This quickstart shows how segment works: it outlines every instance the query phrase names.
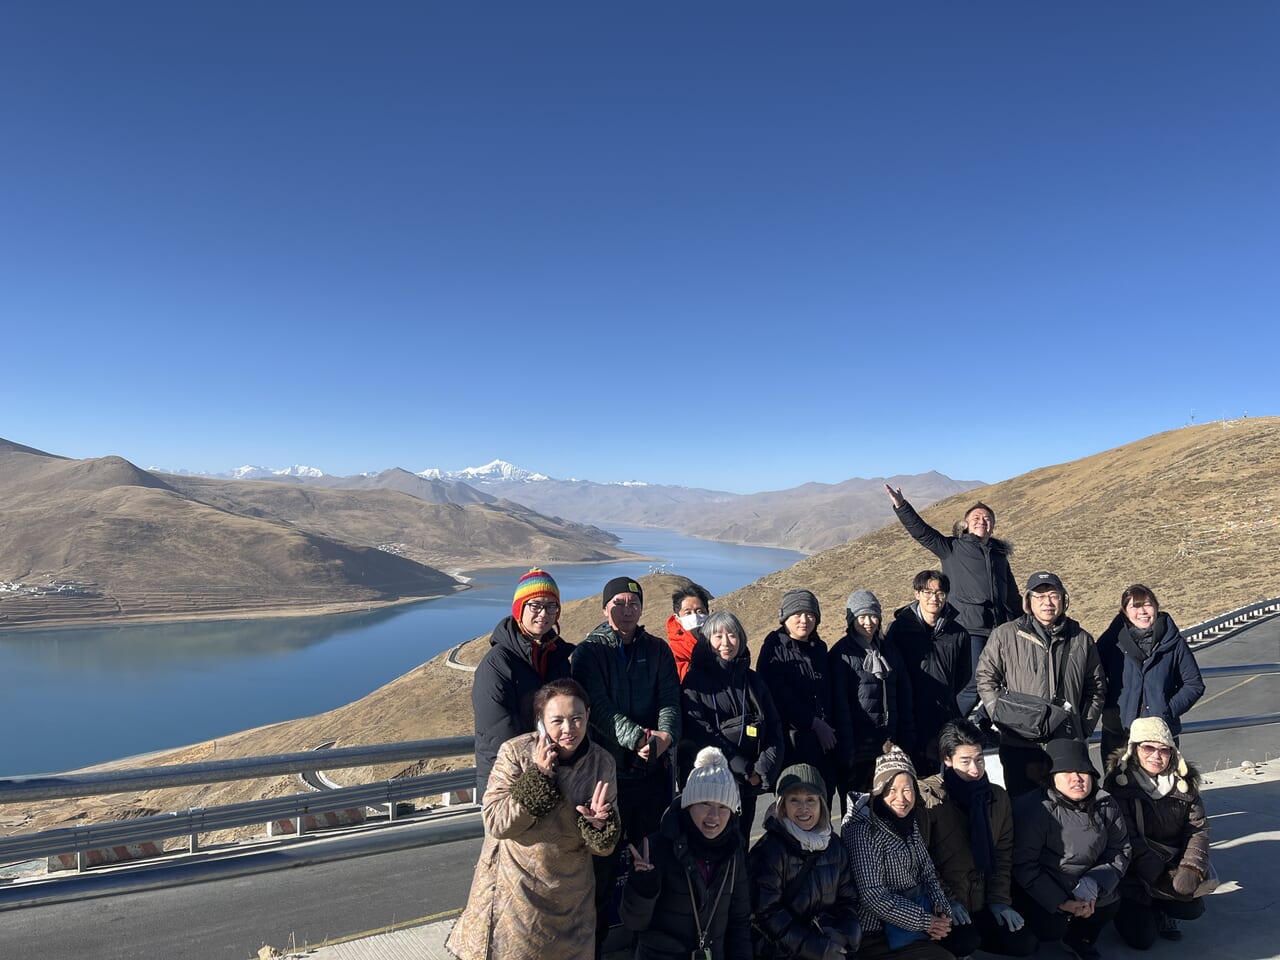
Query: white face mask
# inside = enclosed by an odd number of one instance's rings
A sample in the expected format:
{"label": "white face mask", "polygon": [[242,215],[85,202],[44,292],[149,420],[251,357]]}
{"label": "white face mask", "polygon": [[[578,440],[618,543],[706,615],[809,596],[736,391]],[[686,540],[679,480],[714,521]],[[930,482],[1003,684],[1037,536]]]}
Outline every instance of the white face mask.
{"label": "white face mask", "polygon": [[707,618],[707,614],[697,613],[691,613],[680,616],[678,620],[682,628],[686,631],[692,631],[703,625]]}

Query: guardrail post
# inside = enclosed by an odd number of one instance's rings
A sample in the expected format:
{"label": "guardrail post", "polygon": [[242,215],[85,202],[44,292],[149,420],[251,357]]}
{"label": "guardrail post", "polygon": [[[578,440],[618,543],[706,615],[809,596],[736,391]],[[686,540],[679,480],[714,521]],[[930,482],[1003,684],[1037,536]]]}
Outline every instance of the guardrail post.
{"label": "guardrail post", "polygon": [[188,852],[193,853],[199,849],[198,833],[192,832],[188,837]]}
{"label": "guardrail post", "polygon": [[76,854],[76,865],[77,873],[83,873],[88,867],[88,850],[79,850]]}
{"label": "guardrail post", "polygon": [[305,814],[299,814],[294,820],[296,836],[300,837],[303,835],[305,828]]}

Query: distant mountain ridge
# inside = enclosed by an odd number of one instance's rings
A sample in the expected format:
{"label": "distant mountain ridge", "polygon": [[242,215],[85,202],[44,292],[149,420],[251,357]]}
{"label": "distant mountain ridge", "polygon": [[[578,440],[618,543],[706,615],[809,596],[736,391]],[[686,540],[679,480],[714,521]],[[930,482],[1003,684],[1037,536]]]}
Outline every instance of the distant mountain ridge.
{"label": "distant mountain ridge", "polygon": [[983,485],[978,481],[958,481],[937,472],[881,478],[853,478],[837,484],[809,483],[786,490],[744,494],[632,480],[607,482],[555,478],[496,459],[482,466],[447,472],[434,467],[414,474],[399,468],[351,477],[333,477],[311,468],[298,467],[265,471],[252,478],[282,482],[315,484],[337,489],[393,488],[432,502],[474,503],[475,497],[512,500],[543,514],[586,524],[613,524],[659,527],[706,539],[778,547],[813,552],[843,543],[888,523],[894,518],[883,488],[884,482],[909,489],[919,506]]}
{"label": "distant mountain ridge", "polygon": [[[1140,581],[1157,591],[1163,609],[1183,627],[1276,594],[1273,573],[1280,554],[1280,418],[1268,417],[1195,426],[1151,436],[1074,461],[1043,467],[976,491],[965,491],[922,512],[927,522],[946,532],[975,497],[993,505],[999,517],[997,533],[1015,543],[1014,568],[1020,586],[1034,569],[1050,569],[1060,574],[1070,593],[1069,615],[1097,636],[1116,614],[1122,589]],[[444,653],[358,700],[326,713],[233,734],[157,758],[154,763],[198,761],[216,756],[250,756],[307,750],[327,739],[364,743],[469,735],[473,730],[470,675],[448,667]],[[819,633],[830,644],[843,634],[845,600],[854,589],[872,589],[884,608],[886,621],[912,598],[911,579],[917,571],[936,567],[937,559],[894,522],[858,539],[810,557],[713,600],[712,608],[738,614],[754,653],[777,622],[779,598],[790,588],[814,591],[824,613]],[[111,817],[251,800],[296,789],[281,778],[125,795],[112,801]],[[470,758],[392,764],[341,773],[345,784],[471,765]],[[560,623],[562,636],[577,642],[600,621],[599,599],[591,597],[564,603]],[[647,603],[642,622],[659,635],[667,613],[662,601],[682,579],[665,573],[642,576]],[[63,826],[69,818],[66,812],[43,800],[19,810],[25,831]],[[446,638],[462,645],[458,660],[476,665],[490,646],[487,636]],[[916,505],[912,489],[903,492]]]}
{"label": "distant mountain ridge", "polygon": [[0,627],[40,624],[322,613],[445,595],[462,586],[447,570],[526,563],[598,562],[635,557],[617,548],[618,537],[592,526],[550,516],[453,481],[428,480],[400,470],[340,481],[303,471],[298,475],[272,474],[270,480],[239,480],[150,472],[118,456],[73,460],[0,439]]}

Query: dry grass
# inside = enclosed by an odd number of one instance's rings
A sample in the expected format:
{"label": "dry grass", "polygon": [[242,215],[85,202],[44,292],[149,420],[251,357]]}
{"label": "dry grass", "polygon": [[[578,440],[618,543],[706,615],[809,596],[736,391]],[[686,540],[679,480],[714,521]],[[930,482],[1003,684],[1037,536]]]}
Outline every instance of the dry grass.
{"label": "dry grass", "polygon": [[[972,500],[983,499],[998,511],[998,533],[1015,543],[1014,568],[1020,580],[1041,567],[1058,571],[1071,593],[1071,613],[1096,635],[1110,620],[1125,586],[1138,580],[1152,586],[1175,619],[1187,625],[1275,593],[1272,575],[1280,559],[1280,419],[1265,418],[1193,427],[1154,436],[1071,463],[1052,466],[948,499],[923,512],[929,521],[944,531]],[[159,758],[165,763],[306,750],[331,737],[345,746],[472,733],[469,674],[445,667],[443,654],[355,702],[324,714],[251,730]],[[852,589],[872,588],[888,611],[908,600],[911,576],[936,562],[895,523],[857,540],[806,559],[714,601],[715,608],[734,610],[743,619],[753,650],[776,623],[777,604],[784,590],[804,586],[818,594],[825,617],[819,632],[832,642],[843,632],[843,602]],[[96,800],[91,817],[123,817],[141,810],[172,810],[296,792],[299,784],[288,777],[265,782],[236,783]],[[85,801],[8,812],[24,831],[62,825],[87,814]],[[662,574],[645,577],[648,629],[661,636],[671,590],[684,579]],[[333,772],[335,779],[347,783],[471,764],[467,757],[458,760]],[[561,619],[564,635],[578,640],[602,619],[598,597],[567,603]],[[487,649],[487,638],[476,638],[462,647],[460,660],[475,664]]]}

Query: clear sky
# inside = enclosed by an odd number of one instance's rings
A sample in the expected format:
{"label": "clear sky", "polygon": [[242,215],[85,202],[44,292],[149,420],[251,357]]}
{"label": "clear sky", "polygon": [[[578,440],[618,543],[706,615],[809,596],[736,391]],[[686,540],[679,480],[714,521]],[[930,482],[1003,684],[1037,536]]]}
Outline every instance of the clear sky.
{"label": "clear sky", "polygon": [[746,492],[934,469],[958,478],[994,481],[1195,421],[1278,412],[1276,327],[1280,309],[1280,5],[1268,0],[1051,4],[1015,2],[382,3],[9,1],[0,6],[0,437],[73,457],[119,454],[142,466],[209,470],[304,463],[338,475],[392,467],[460,469],[499,457],[557,477],[665,482]]}

